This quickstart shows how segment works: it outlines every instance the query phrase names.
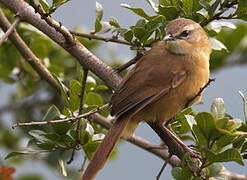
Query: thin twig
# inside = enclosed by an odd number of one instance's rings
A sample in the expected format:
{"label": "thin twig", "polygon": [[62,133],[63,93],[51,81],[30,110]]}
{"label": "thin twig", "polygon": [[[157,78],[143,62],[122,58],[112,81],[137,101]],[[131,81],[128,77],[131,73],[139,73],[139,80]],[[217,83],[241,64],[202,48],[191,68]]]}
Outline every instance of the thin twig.
{"label": "thin twig", "polygon": [[[86,83],[87,78],[88,74],[88,69],[85,69],[84,67],[83,75],[82,84],[80,96],[80,104],[79,111],[79,115],[83,114],[82,113],[84,102],[84,95]],[[76,135],[77,133],[76,140],[78,144],[80,141],[80,133],[81,121],[77,121]]]}
{"label": "thin twig", "polygon": [[41,6],[37,4],[34,0],[30,0],[30,4],[35,10],[35,12],[40,14],[41,18],[45,20],[47,23],[48,24],[54,28],[55,28],[56,31],[61,33],[64,37],[69,45],[71,46],[75,45],[74,38],[72,34],[70,32],[63,28],[62,23],[60,22],[58,23],[53,20],[42,8]]}
{"label": "thin twig", "polygon": [[206,84],[201,88],[200,89],[198,93],[192,98],[187,101],[187,103],[186,103],[184,108],[187,108],[191,103],[192,101],[193,103],[193,99],[194,101],[197,97],[201,96],[201,94],[205,88],[209,86],[211,82],[215,81],[215,78],[210,79],[212,78],[210,78]]}
{"label": "thin twig", "polygon": [[12,126],[13,129],[17,127],[24,126],[31,126],[40,125],[51,124],[65,122],[70,122],[75,121],[82,118],[85,118],[93,114],[98,112],[99,111],[108,107],[108,104],[106,104],[104,105],[99,107],[88,112],[84,114],[82,114],[77,116],[64,119],[51,120],[45,121],[38,121],[26,122],[22,123],[18,122]]}
{"label": "thin twig", "polygon": [[128,61],[128,62],[117,68],[116,69],[117,72],[119,73],[125,69],[126,69],[130,66],[136,63],[136,62],[144,55],[140,53],[136,53],[138,54],[132,59]]}
{"label": "thin twig", "polygon": [[109,37],[105,37],[97,35],[84,33],[74,31],[70,30],[70,33],[76,36],[85,37],[83,38],[88,38],[89,40],[93,39],[100,40],[107,42],[113,42],[126,45],[131,45],[128,41],[122,40],[118,40],[120,39]]}
{"label": "thin twig", "polygon": [[71,157],[70,158],[67,162],[67,164],[71,164],[74,159],[75,149],[72,149]]}
{"label": "thin twig", "polygon": [[[166,166],[167,166],[168,160],[165,160],[165,161],[157,176],[156,175],[156,180],[159,180]],[[172,155],[170,154],[168,158],[169,159],[170,159]]]}
{"label": "thin twig", "polygon": [[84,170],[84,169],[86,162],[87,158],[85,154],[84,158],[81,168],[78,170],[81,172],[85,171]]}
{"label": "thin twig", "polygon": [[227,10],[235,5],[239,4],[238,3],[238,0],[234,0],[231,2],[227,2],[225,5],[224,3],[222,4],[221,5],[219,9],[220,11],[214,15],[208,18],[206,18],[199,24],[203,27],[210,23],[210,22],[214,20],[226,19],[230,19],[234,16],[231,14],[228,16],[220,16],[225,12],[224,8],[227,8]]}
{"label": "thin twig", "polygon": [[21,20],[19,16],[16,16],[16,17],[13,23],[9,28],[5,34],[0,38],[0,46],[6,39],[7,41],[8,36],[13,32],[20,22]]}

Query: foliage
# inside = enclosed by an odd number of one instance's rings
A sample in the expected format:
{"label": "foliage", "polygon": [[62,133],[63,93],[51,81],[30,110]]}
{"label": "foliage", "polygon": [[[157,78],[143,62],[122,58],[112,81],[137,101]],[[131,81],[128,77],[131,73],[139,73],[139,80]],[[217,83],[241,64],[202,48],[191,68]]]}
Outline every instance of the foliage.
{"label": "foliage", "polygon": [[[239,119],[232,118],[227,116],[226,113],[223,99],[217,97],[213,102],[211,106],[211,112],[201,112],[197,113],[193,112],[192,108],[187,108],[176,117],[171,124],[174,130],[182,139],[186,140],[190,140],[194,142],[194,147],[197,151],[201,153],[204,159],[202,165],[200,166],[201,170],[207,171],[207,177],[218,177],[223,169],[221,162],[226,162],[233,161],[243,166],[244,164],[241,154],[245,154],[246,150],[246,141],[247,133],[246,124]],[[190,180],[194,175],[189,171],[187,166],[179,168],[175,168],[172,170],[172,174],[175,179],[184,179],[181,177],[188,176]],[[216,165],[218,170],[217,174],[215,171]],[[185,158],[184,161],[188,161]]]}
{"label": "foliage", "polygon": [[[131,50],[142,52],[156,42],[163,39],[165,35],[165,27],[168,22],[178,17],[190,18],[197,22],[202,23],[209,19],[213,20],[223,16],[224,21],[213,21],[203,28],[211,39],[214,50],[211,56],[211,69],[215,70],[229,64],[228,58],[238,54],[238,64],[246,62],[247,45],[244,38],[247,34],[247,26],[241,23],[233,23],[226,19],[236,19],[247,20],[247,5],[244,0],[240,0],[238,5],[229,6],[233,2],[229,0],[159,0],[157,5],[151,0],[146,0],[156,15],[150,15],[141,8],[136,8],[126,4],[121,4],[122,7],[137,15],[139,19],[135,24],[127,28],[122,26],[116,17],[110,17],[109,21],[103,21],[103,8],[100,3],[96,2],[94,29],[90,34],[102,34],[110,31],[115,39],[121,38],[130,43]],[[3,43],[0,47],[0,80],[7,84],[15,84],[17,89],[10,99],[12,104],[16,104],[21,100],[26,100],[31,103],[21,107],[23,111],[15,110],[13,115],[16,122],[62,120],[69,117],[77,116],[81,105],[80,101],[83,75],[83,71],[79,64],[72,60],[71,56],[42,33],[26,23],[21,23],[16,29],[25,42],[53,75],[63,90],[60,97],[41,79],[30,65],[23,59],[10,41]],[[211,112],[194,113],[191,107],[178,114],[171,123],[173,130],[179,135],[182,140],[189,140],[193,142],[195,150],[201,153],[204,159],[199,169],[206,172],[206,178],[213,177],[221,177],[220,172],[224,169],[222,163],[232,161],[243,165],[242,155],[247,152],[247,143],[246,139],[247,127],[247,117],[245,99],[243,93],[240,93],[244,105],[245,123],[238,119],[230,117],[226,113],[223,100],[219,98],[212,103]],[[0,135],[1,143],[10,153],[4,157],[9,160],[24,161],[23,155],[28,155],[35,158],[44,152],[44,161],[51,167],[58,170],[60,165],[62,175],[71,175],[63,161],[69,160],[71,152],[82,150],[87,158],[90,159],[104,135],[104,130],[88,119],[81,119],[79,135],[77,129],[77,122],[66,122],[54,124],[48,124],[41,127],[32,127],[20,128],[20,132],[12,131],[0,124],[1,128]],[[111,92],[106,85],[95,76],[90,73],[85,86],[84,99],[84,107],[82,113],[86,113],[105,104]],[[182,167],[172,169],[172,174],[175,179],[196,179],[195,175],[190,172],[186,164],[191,162],[190,158],[186,155],[182,161]],[[70,0],[39,0],[40,4],[48,15],[52,13],[58,8]],[[91,51],[98,47],[99,43],[93,40],[78,38],[81,43]],[[19,146],[23,136],[29,139],[27,147]],[[98,113],[108,118],[109,110],[103,110]],[[11,21],[14,16],[9,11],[5,11]],[[70,88],[68,94],[62,85],[62,82]],[[37,175],[36,179],[43,179]]]}

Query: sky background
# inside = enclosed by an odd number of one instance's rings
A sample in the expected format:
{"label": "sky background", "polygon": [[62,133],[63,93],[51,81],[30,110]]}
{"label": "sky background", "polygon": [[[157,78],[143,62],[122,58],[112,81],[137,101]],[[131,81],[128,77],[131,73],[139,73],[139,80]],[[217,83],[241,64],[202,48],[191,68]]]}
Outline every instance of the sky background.
{"label": "sky background", "polygon": [[[105,167],[96,178],[96,180],[107,180],[116,179],[120,180],[131,179],[155,179],[155,178],[164,162],[161,159],[127,142],[123,142],[118,148],[118,158],[107,163]],[[240,89],[247,97],[247,85],[246,81],[247,73],[247,66],[243,65],[219,70],[215,73],[211,73],[211,77],[217,79],[205,91],[202,99],[205,104],[193,106],[196,111],[210,111],[210,105],[215,98],[220,97],[224,99],[227,112],[234,117],[244,120],[242,102],[238,92]],[[70,2],[64,5],[57,10],[53,16],[56,20],[61,22],[66,27],[71,29],[76,26],[83,26],[87,32],[94,29],[95,11],[95,1],[93,0],[82,1],[84,0],[70,0]],[[134,7],[142,7],[149,15],[153,13],[147,2],[143,0],[134,1],[128,0],[117,0],[107,1],[99,0],[98,2],[102,4],[104,11],[103,20],[106,21],[112,16],[117,18],[121,26],[128,27],[135,24],[138,19],[138,17],[128,10],[119,6],[122,3],[128,4]],[[130,51],[128,46],[122,45],[118,45],[111,43],[105,43],[97,50],[96,55],[101,59],[106,59],[110,51],[115,50],[123,62],[128,60],[135,55]],[[42,165],[39,161],[32,163],[27,161],[24,166],[17,168],[17,175],[26,172],[41,172],[48,179],[58,180],[61,179],[58,172],[55,172]],[[139,128],[135,132],[136,134],[145,138],[155,144],[159,144],[160,141],[156,134],[145,124],[141,124]],[[234,163],[228,163],[224,165],[230,170],[237,173],[246,173],[246,168]],[[9,92],[16,90],[14,86],[0,87],[0,93],[6,98]],[[76,160],[69,166],[79,168],[83,158],[83,153],[77,153]],[[173,179],[170,174],[171,169],[169,165],[162,174],[161,179]],[[0,105],[6,103],[7,98],[2,100]]]}

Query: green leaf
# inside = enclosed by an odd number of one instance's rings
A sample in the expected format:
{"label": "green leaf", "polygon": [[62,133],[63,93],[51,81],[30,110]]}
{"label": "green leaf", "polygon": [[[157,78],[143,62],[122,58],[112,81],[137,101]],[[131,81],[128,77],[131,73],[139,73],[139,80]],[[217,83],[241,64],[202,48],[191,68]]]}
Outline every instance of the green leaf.
{"label": "green leaf", "polygon": [[115,27],[116,28],[120,28],[120,26],[116,18],[112,17],[110,17],[109,24]]}
{"label": "green leaf", "polygon": [[247,151],[247,142],[246,142],[242,145],[241,152],[242,153]]}
{"label": "green leaf", "polygon": [[105,85],[100,85],[96,87],[95,88],[94,90],[96,91],[107,90],[110,89]]}
{"label": "green leaf", "polygon": [[225,107],[224,102],[222,98],[216,98],[213,102],[211,106],[211,112],[216,119],[220,119],[225,117]]}
{"label": "green leaf", "polygon": [[98,2],[96,2],[96,7],[95,11],[96,17],[96,22],[98,19],[99,23],[102,19],[103,15],[103,9],[102,5]]}
{"label": "green leaf", "polygon": [[175,178],[173,179],[180,180],[190,179],[192,174],[187,171],[185,171],[179,167],[175,167],[174,169],[173,167],[171,174],[172,172],[172,176]]}
{"label": "green leaf", "polygon": [[43,136],[45,133],[44,131],[38,130],[32,130],[28,132],[28,134],[35,138],[37,140],[41,142],[44,142],[48,140]]}
{"label": "green leaf", "polygon": [[239,0],[238,3],[238,7],[236,13],[241,16],[246,15],[247,13],[247,4],[246,0]]}
{"label": "green leaf", "polygon": [[60,113],[59,109],[54,105],[52,105],[48,110],[42,120],[43,121],[47,121],[51,120],[58,119],[61,114]]}
{"label": "green leaf", "polygon": [[60,86],[61,92],[62,97],[64,101],[66,104],[67,105],[69,105],[69,99],[63,85],[60,81],[58,77],[53,73],[54,74],[52,74],[55,79],[56,79]]}
{"label": "green leaf", "polygon": [[141,41],[143,38],[145,34],[145,28],[143,27],[135,27],[134,30],[134,36]]}
{"label": "green leaf", "polygon": [[208,11],[209,11],[211,7],[209,3],[205,0],[199,0],[200,5]]}
{"label": "green leaf", "polygon": [[55,146],[55,144],[50,142],[46,142],[42,143],[36,143],[37,146],[42,149],[51,151]]}
{"label": "green leaf", "polygon": [[212,154],[206,158],[212,162],[226,162],[233,161],[243,166],[244,164],[243,159],[242,161],[242,156],[240,154],[236,149],[232,148],[233,149],[228,149],[225,151],[216,155],[212,155]]}
{"label": "green leaf", "polygon": [[234,140],[232,143],[233,147],[236,149],[240,149],[245,141],[245,136],[239,136],[235,139]]}
{"label": "green leaf", "polygon": [[85,101],[87,105],[95,105],[99,106],[103,105],[103,100],[101,96],[97,93],[93,92],[89,92],[87,95],[86,101]]}
{"label": "green leaf", "polygon": [[214,117],[209,113],[205,112],[202,112],[198,113],[195,117],[195,119],[197,123],[197,125],[204,136],[208,139],[212,138],[212,136],[213,136],[216,129],[216,125],[214,119]]}
{"label": "green leaf", "polygon": [[222,1],[220,0],[216,0],[212,5],[208,11],[209,15],[212,16],[214,15],[216,10],[219,5],[219,3]]}
{"label": "green leaf", "polygon": [[193,0],[193,10],[191,11],[195,12],[198,11],[202,8],[199,2],[199,0]]}
{"label": "green leaf", "polygon": [[192,13],[193,9],[193,2],[195,1],[191,0],[182,0],[183,5],[183,9],[186,13],[188,15]]}
{"label": "green leaf", "polygon": [[231,144],[232,144],[232,143],[235,138],[234,136],[224,135],[222,136],[218,139],[216,141],[217,149],[218,151],[223,150],[221,149],[228,145]]}
{"label": "green leaf", "polygon": [[217,119],[216,122],[216,127],[218,128],[225,129],[227,126],[229,119],[228,117],[224,117],[226,118]]}
{"label": "green leaf", "polygon": [[43,150],[36,150],[31,148],[27,148],[21,151],[15,151],[8,154],[4,159],[8,159],[15,156],[22,155],[26,155],[35,154],[43,152],[47,152]]}
{"label": "green leaf", "polygon": [[79,109],[80,104],[80,100],[79,96],[81,92],[81,86],[79,82],[75,80],[71,80],[70,83],[70,110],[73,112],[78,109]]}
{"label": "green leaf", "polygon": [[185,178],[183,176],[182,169],[178,167],[174,167],[176,168],[173,168],[171,174],[172,172],[172,177],[173,175],[174,179],[178,180],[182,180]]}
{"label": "green leaf", "polygon": [[45,11],[46,12],[50,11],[49,10],[49,5],[47,0],[39,0],[39,2],[42,7]]}
{"label": "green leaf", "polygon": [[68,122],[63,122],[59,123],[56,123],[52,124],[52,128],[54,131],[55,132],[60,135],[63,135],[67,133],[71,126],[72,125]]}
{"label": "green leaf", "polygon": [[127,4],[122,4],[119,6],[129,9],[136,14],[148,20],[150,19],[150,16],[145,13],[143,9],[139,8],[133,8]]}
{"label": "green leaf", "polygon": [[100,31],[98,31],[99,34],[103,34],[109,32],[112,28],[112,26],[108,23],[110,22],[103,21],[99,22],[101,23],[102,27]]}
{"label": "green leaf", "polygon": [[178,9],[182,8],[182,4],[181,0],[170,0],[172,6],[174,6]]}
{"label": "green leaf", "polygon": [[202,146],[203,145],[205,147],[209,146],[208,145],[208,141],[201,131],[200,130],[198,126],[197,125],[193,125],[192,128],[193,135],[194,135],[198,143],[198,145]]}
{"label": "green leaf", "polygon": [[131,42],[131,41],[133,38],[133,32],[130,30],[124,33],[124,38],[126,41]]}
{"label": "green leaf", "polygon": [[59,135],[55,133],[48,133],[44,134],[41,134],[41,136],[43,136],[49,140],[54,141],[60,140],[59,139]]}
{"label": "green leaf", "polygon": [[97,19],[96,18],[95,25],[95,32],[99,32],[102,28],[102,26],[101,22]]}
{"label": "green leaf", "polygon": [[240,94],[240,95],[243,102],[243,108],[245,119],[245,123],[247,126],[247,113],[246,100],[243,93],[240,91],[237,92]]}
{"label": "green leaf", "polygon": [[71,0],[53,0],[52,7],[57,8],[66,3]]}
{"label": "green leaf", "polygon": [[213,163],[215,164],[211,164],[211,165],[206,168],[208,168],[210,173],[209,177],[217,177],[223,169],[223,165],[220,163]]}
{"label": "green leaf", "polygon": [[159,14],[163,15],[168,21],[170,21],[178,17],[179,14],[176,8],[177,7],[171,6],[166,6],[160,5],[158,6],[159,12]]}
{"label": "green leaf", "polygon": [[92,136],[90,135],[88,131],[85,130],[81,132],[80,137],[80,143],[81,145],[85,145],[86,144],[92,140]]}
{"label": "green leaf", "polygon": [[171,6],[171,4],[169,0],[159,0],[158,3],[159,1],[159,5],[167,6]]}
{"label": "green leaf", "polygon": [[[183,134],[189,132],[189,130],[193,129],[192,128],[192,126],[190,126],[186,118],[186,116],[190,115],[194,116],[192,115],[196,115],[195,114],[190,106],[189,108],[188,108],[184,110],[176,116],[175,121],[177,121],[181,123],[181,126],[178,131],[179,131],[179,134]],[[188,118],[190,118],[189,116]]]}
{"label": "green leaf", "polygon": [[23,155],[27,155],[29,153],[20,152],[14,151],[16,152],[12,152],[10,153],[4,158],[5,160],[15,156]]}
{"label": "green leaf", "polygon": [[140,19],[140,21],[139,19],[135,25],[135,27],[141,28],[145,28],[145,27],[147,23],[145,19]]}
{"label": "green leaf", "polygon": [[90,142],[84,145],[83,148],[84,151],[88,159],[91,160],[92,157],[94,152],[95,152],[97,148],[100,143],[100,141],[93,141],[91,142]]}
{"label": "green leaf", "polygon": [[147,1],[155,12],[159,11],[158,10],[157,7],[153,1],[151,0],[147,0]]}

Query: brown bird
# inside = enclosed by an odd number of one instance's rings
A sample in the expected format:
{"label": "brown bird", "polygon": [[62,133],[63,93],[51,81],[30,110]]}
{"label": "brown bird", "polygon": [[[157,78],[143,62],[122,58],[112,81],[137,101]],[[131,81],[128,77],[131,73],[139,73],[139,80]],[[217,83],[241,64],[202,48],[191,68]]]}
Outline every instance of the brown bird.
{"label": "brown bird", "polygon": [[[163,41],[158,43],[140,59],[132,70],[130,70],[112,96],[110,101],[111,109],[111,115],[115,116],[116,120],[97,149],[84,174],[81,180],[90,180],[94,178],[99,170],[103,167],[114,147],[120,137],[127,138],[131,136],[138,125],[139,121],[151,121],[163,124],[173,117],[184,108],[186,103],[195,96],[208,81],[209,77],[209,61],[211,49],[207,36],[203,29],[200,25],[189,19],[179,18],[170,22],[166,27],[166,35]],[[200,99],[199,95],[191,104],[191,105]]]}

